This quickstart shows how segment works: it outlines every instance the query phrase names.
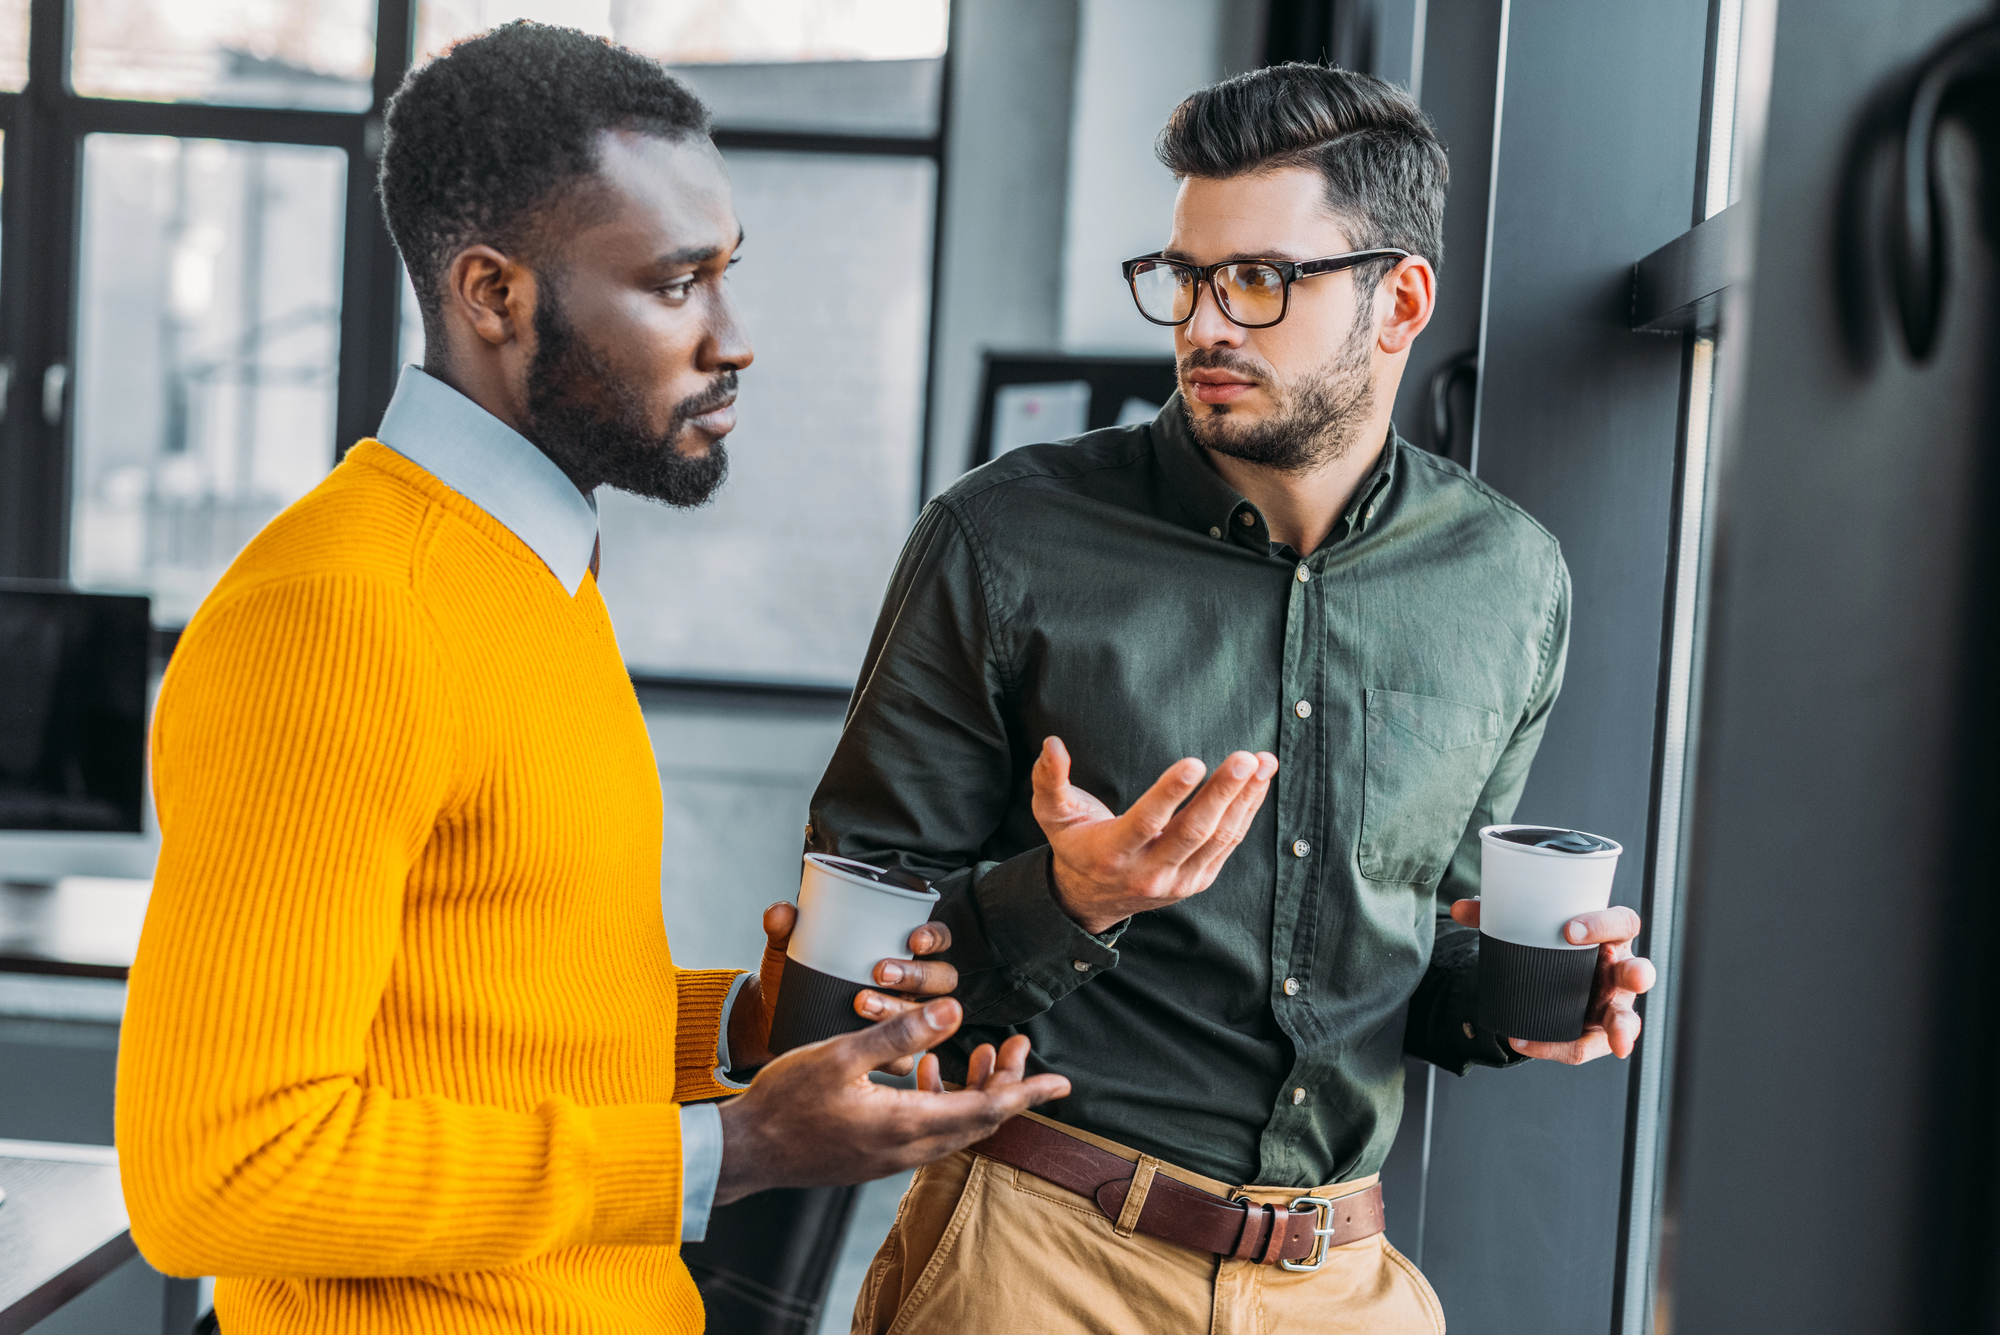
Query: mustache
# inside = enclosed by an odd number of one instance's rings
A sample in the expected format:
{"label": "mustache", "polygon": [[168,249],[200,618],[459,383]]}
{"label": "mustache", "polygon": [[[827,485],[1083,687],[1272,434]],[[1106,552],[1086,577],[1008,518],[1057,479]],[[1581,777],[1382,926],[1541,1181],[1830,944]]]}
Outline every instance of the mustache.
{"label": "mustache", "polygon": [[681,401],[674,410],[673,416],[676,428],[693,418],[727,405],[735,398],[738,392],[738,373],[732,370],[717,375],[707,388]]}
{"label": "mustache", "polygon": [[1194,348],[1178,360],[1177,373],[1182,374],[1195,369],[1223,370],[1248,377],[1260,383],[1267,383],[1271,378],[1268,366],[1257,359],[1249,358],[1226,347]]}

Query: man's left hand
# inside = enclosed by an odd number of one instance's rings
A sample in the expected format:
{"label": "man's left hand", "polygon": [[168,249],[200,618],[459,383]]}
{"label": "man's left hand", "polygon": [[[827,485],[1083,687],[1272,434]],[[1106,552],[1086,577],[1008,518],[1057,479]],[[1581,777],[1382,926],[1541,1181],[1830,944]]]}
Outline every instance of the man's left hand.
{"label": "man's left hand", "polygon": [[[1577,1065],[1608,1054],[1625,1059],[1634,1049],[1643,1023],[1632,1007],[1636,996],[1653,988],[1657,973],[1649,960],[1634,956],[1629,946],[1643,927],[1639,915],[1628,907],[1616,906],[1578,916],[1565,925],[1565,938],[1574,945],[1596,944],[1598,953],[1593,994],[1582,1036],[1569,1042],[1541,1042],[1511,1038],[1506,1040],[1514,1050],[1526,1056]],[[1477,898],[1456,901],[1450,910],[1454,922],[1477,928],[1481,917]]]}
{"label": "man's left hand", "polygon": [[[797,922],[797,907],[783,900],[770,906],[762,916],[767,943],[758,975],[746,983],[730,1016],[730,1053],[734,1065],[740,1069],[763,1065],[773,1058],[767,1045],[790,937]],[[907,1012],[931,998],[951,995],[959,981],[955,967],[943,960],[918,958],[880,961],[873,974],[884,990],[863,990],[855,999],[856,1014],[876,1022]],[[950,933],[942,922],[928,922],[914,930],[907,943],[912,956],[936,955],[950,947]],[[882,1069],[891,1074],[905,1075],[914,1069],[915,1059],[907,1056]]]}

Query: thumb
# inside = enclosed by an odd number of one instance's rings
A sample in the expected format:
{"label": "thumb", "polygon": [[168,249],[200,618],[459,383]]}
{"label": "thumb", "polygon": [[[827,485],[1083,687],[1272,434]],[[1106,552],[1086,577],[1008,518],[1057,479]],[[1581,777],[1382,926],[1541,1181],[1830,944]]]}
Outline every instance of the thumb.
{"label": "thumb", "polygon": [[785,954],[797,920],[797,908],[788,901],[779,901],[766,909],[762,918],[762,926],[767,939],[767,953]]}
{"label": "thumb", "polygon": [[927,1050],[948,1037],[958,1029],[964,1015],[959,1003],[952,998],[940,998],[859,1032],[832,1039],[827,1046],[836,1051],[842,1064],[863,1073]]}
{"label": "thumb", "polygon": [[1032,771],[1033,803],[1038,821],[1064,822],[1074,816],[1070,787],[1071,759],[1060,737],[1051,736],[1045,739],[1041,753]]}
{"label": "thumb", "polygon": [[1472,897],[1454,901],[1450,909],[1450,915],[1453,921],[1461,925],[1475,927],[1479,926],[1481,921],[1480,904],[1478,897]]}

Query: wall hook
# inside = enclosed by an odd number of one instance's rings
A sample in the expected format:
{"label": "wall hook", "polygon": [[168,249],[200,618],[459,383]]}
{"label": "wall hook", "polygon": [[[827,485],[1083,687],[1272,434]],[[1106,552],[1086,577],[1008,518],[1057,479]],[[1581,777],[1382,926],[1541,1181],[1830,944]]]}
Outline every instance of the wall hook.
{"label": "wall hook", "polygon": [[1890,224],[1885,230],[1888,273],[1905,345],[1913,361],[1925,361],[1934,349],[1942,316],[1947,278],[1943,211],[1936,171],[1937,129],[1951,99],[1974,82],[2000,74],[2000,16],[1993,16],[1950,34],[1919,63],[1911,77],[1897,142]]}

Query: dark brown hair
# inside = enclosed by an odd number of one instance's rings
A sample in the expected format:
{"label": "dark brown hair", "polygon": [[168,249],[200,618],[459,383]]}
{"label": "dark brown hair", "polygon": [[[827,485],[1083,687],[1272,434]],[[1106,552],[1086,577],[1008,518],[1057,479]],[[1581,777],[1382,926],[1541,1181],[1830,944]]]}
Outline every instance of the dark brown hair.
{"label": "dark brown hair", "polygon": [[[1324,66],[1294,62],[1260,69],[1196,91],[1176,108],[1156,141],[1157,156],[1179,178],[1225,179],[1294,166],[1314,167],[1325,180],[1329,208],[1346,224],[1354,248],[1397,247],[1422,256],[1440,268],[1443,256],[1442,219],[1448,180],[1447,156],[1431,121],[1407,92],[1372,76]],[[1379,276],[1387,264],[1371,266]]]}

